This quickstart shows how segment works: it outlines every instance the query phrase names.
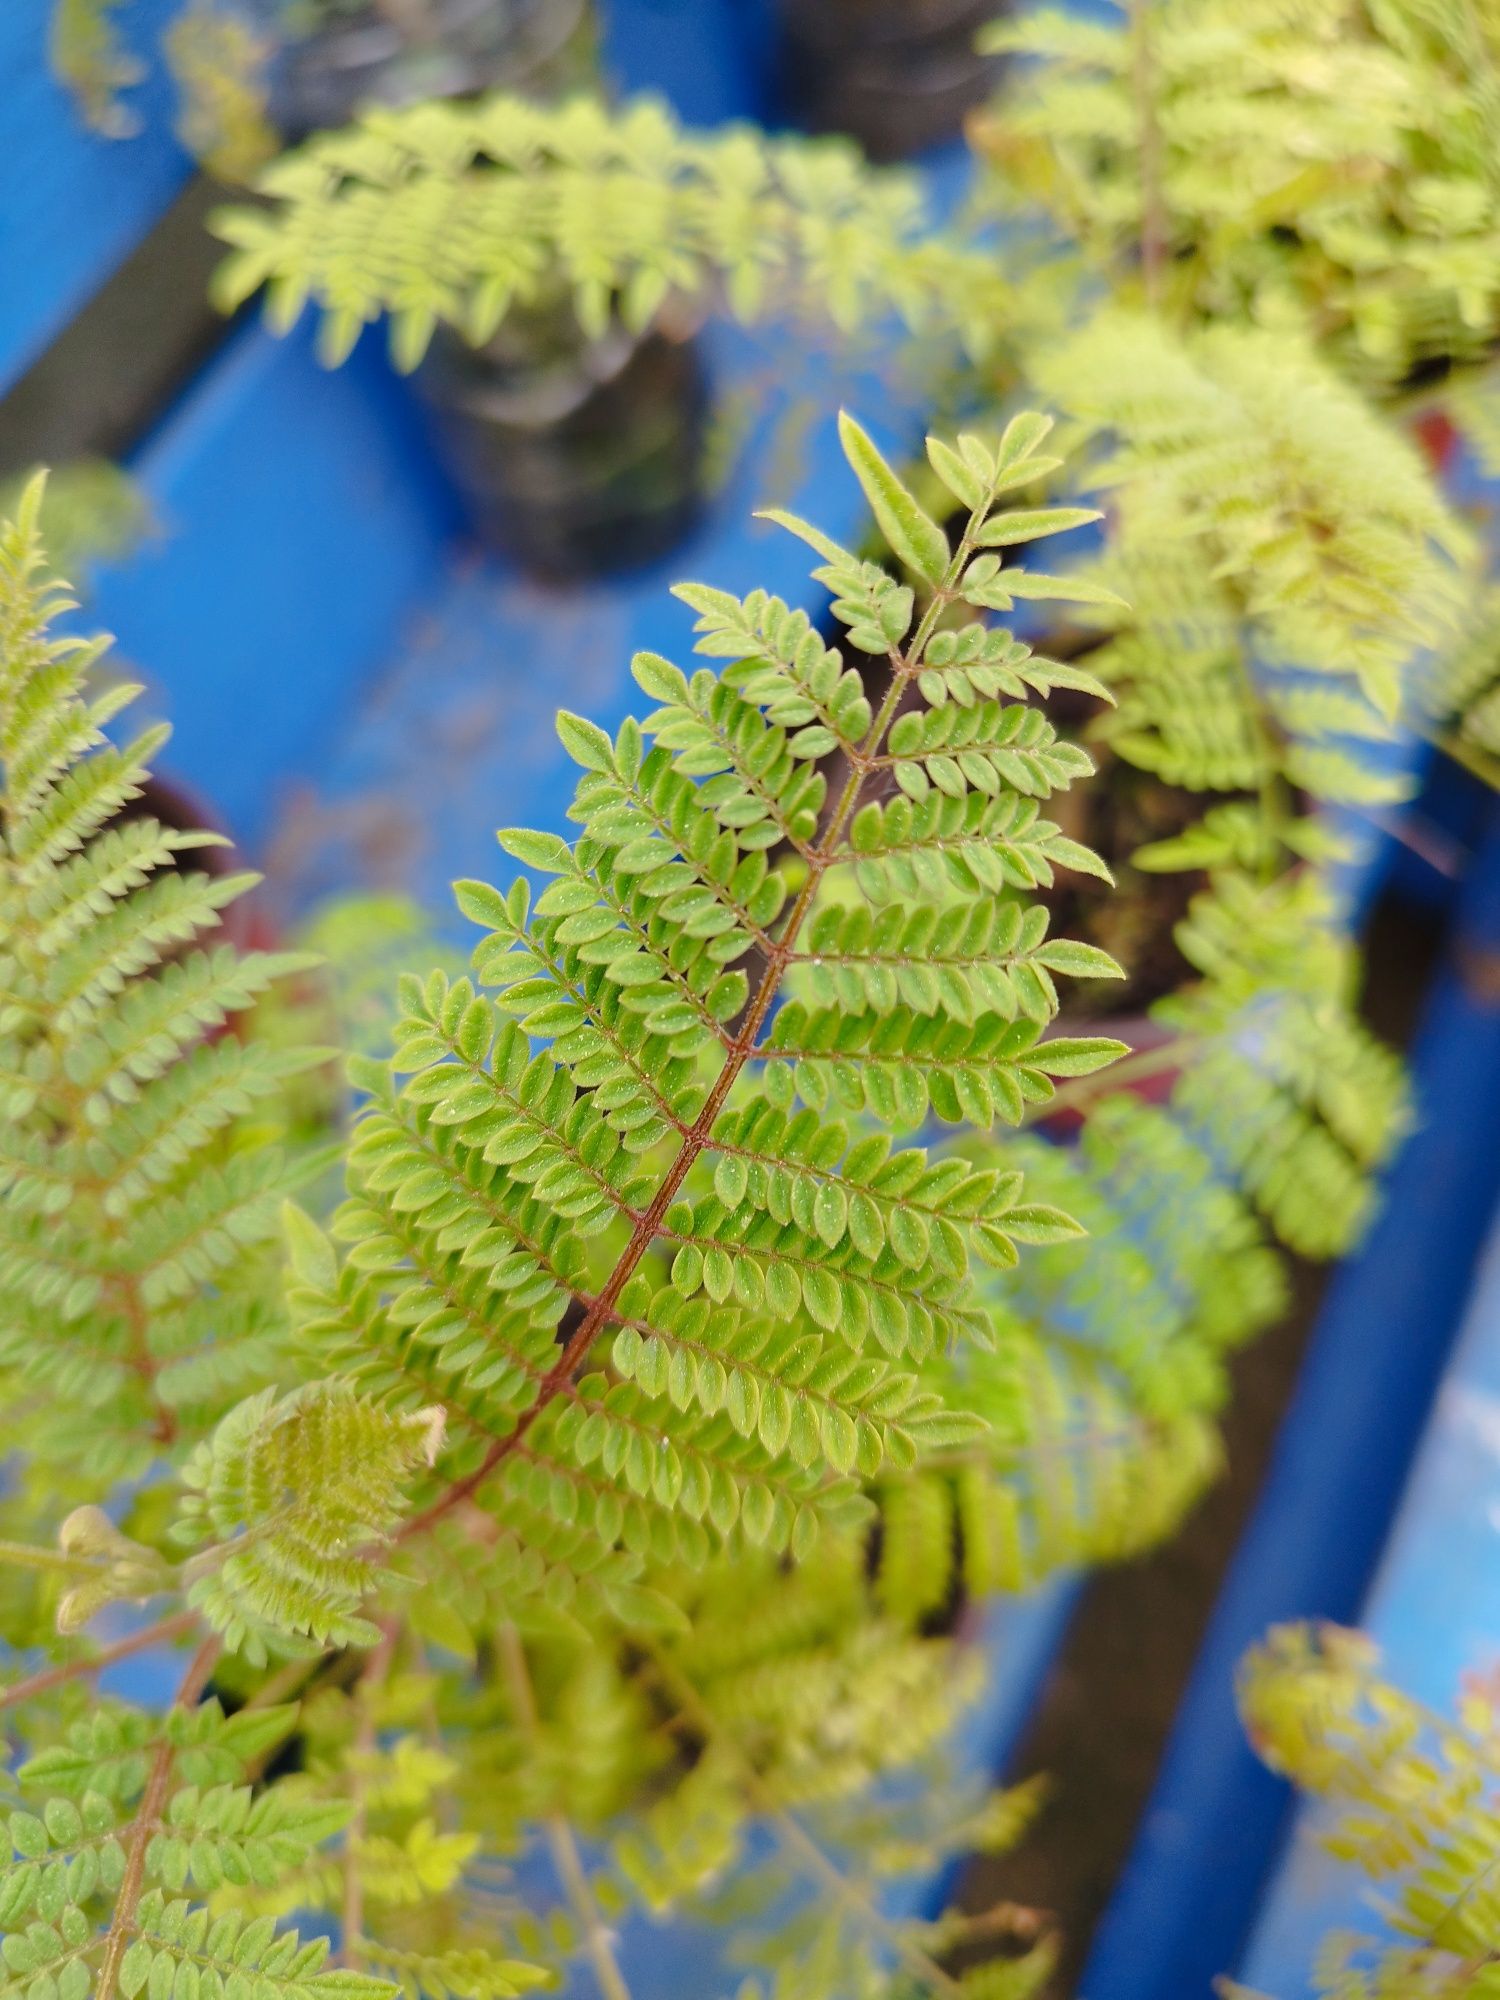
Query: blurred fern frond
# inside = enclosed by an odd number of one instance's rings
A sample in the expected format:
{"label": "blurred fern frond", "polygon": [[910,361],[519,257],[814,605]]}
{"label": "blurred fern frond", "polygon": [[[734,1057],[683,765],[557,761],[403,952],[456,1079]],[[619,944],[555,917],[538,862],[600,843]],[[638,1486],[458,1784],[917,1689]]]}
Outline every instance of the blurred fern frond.
{"label": "blurred fern frond", "polygon": [[584,98],[553,108],[502,95],[473,105],[434,103],[403,111],[372,111],[348,131],[323,136],[268,168],[258,184],[269,203],[221,212],[214,226],[233,249],[216,279],[216,298],[228,310],[265,287],[270,322],[284,329],[310,301],[321,312],[320,350],[331,363],[343,359],[367,323],[389,316],[392,353],[401,368],[415,367],[440,324],[481,345],[513,307],[560,292],[571,297],[584,330],[599,333],[617,308],[631,327],[643,327],[672,294],[717,300],[746,322],[789,311],[825,318],[842,329],[889,321],[917,328],[959,327],[970,341],[986,342],[1005,311],[1006,287],[990,253],[933,227],[915,178],[867,168],[845,142],[764,138],[743,127],[712,135],[681,130],[662,105],[642,98],[615,112]]}
{"label": "blurred fern frond", "polygon": [[1317,1834],[1324,1847],[1379,1888],[1380,1935],[1337,1934],[1326,1941],[1313,1972],[1318,1991],[1339,2000],[1398,1994],[1449,1999],[1486,1993],[1500,1914],[1495,1858],[1500,1837],[1500,1725],[1491,1690],[1477,1682],[1464,1693],[1453,1718],[1431,1712],[1381,1674],[1378,1649],[1363,1635],[1331,1626],[1276,1627],[1241,1665],[1240,1705],[1253,1743],[1266,1762],[1322,1803]]}
{"label": "blurred fern frond", "polygon": [[1126,289],[1139,280],[1142,237],[1155,231],[1156,278],[1163,306],[1198,319],[1277,326],[1311,336],[1368,386],[1390,388],[1425,363],[1482,356],[1500,330],[1496,219],[1500,38],[1491,12],[1462,0],[1316,0],[1156,0],[1132,23],[1124,11],[1089,21],[1048,6],[997,26],[990,44],[1026,59],[975,138],[1010,203],[1037,207],[1054,221],[1079,263]]}

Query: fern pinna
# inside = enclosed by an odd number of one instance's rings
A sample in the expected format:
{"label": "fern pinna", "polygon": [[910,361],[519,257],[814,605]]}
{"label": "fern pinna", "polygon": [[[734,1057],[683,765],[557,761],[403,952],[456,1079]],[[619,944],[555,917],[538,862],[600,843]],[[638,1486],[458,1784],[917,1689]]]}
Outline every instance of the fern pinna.
{"label": "fern pinna", "polygon": [[[35,1646],[119,1600],[176,1599],[156,1624],[41,1666],[5,1691],[28,1745],[4,1886],[6,1993],[369,1992],[380,1982],[475,1999],[521,1990],[580,1953],[615,1993],[608,1912],[707,1892],[757,1823],[774,1827],[801,1879],[810,1848],[839,1887],[781,1938],[777,1991],[880,1991],[888,1977],[958,1991],[939,1959],[967,1930],[890,1923],[872,1886],[921,1851],[1013,1837],[1021,1802],[868,1835],[857,1879],[829,1863],[807,1822],[831,1813],[854,1839],[873,1775],[933,1757],[965,1691],[945,1628],[929,1628],[892,1558],[872,1600],[867,1535],[874,1493],[909,1518],[969,1465],[988,1429],[975,1384],[1019,1365],[986,1280],[1079,1227],[1008,1162],[923,1147],[929,1120],[1015,1123],[1122,1052],[1107,1036],[1053,1034],[1060,978],[1113,976],[1104,953],[1050,936],[1036,893],[1057,871],[1099,867],[1042,809],[1090,766],[1027,699],[1073,677],[968,613],[1100,590],[998,562],[995,553],[1078,522],[1080,509],[1004,505],[1043,473],[1047,420],[1023,414],[998,438],[930,449],[967,522],[952,544],[847,418],[844,445],[893,555],[922,579],[922,594],[792,517],[877,692],[785,604],[683,587],[720,674],[635,662],[655,710],[610,738],[566,713],[558,727],[580,766],[577,843],[519,831],[502,840],[548,887],[459,885],[484,934],[471,980],[406,979],[393,1068],[362,1057],[346,1199],[330,1231],[288,1206],[289,1288],[266,1247],[269,1206],[308,1166],[272,1145],[282,1082],[319,1053],[271,1054],[218,1030],[288,964],[190,946],[226,890],[168,866],[182,838],[120,815],[155,740],[118,751],[101,734],[125,696],[83,692],[98,651],[51,628],[63,601],[40,565],[34,488],[4,539],[6,1068],[15,1123],[5,1214],[6,1363],[16,1411],[7,1629]],[[110,1699],[94,1715],[82,1681],[115,1658],[190,1635],[199,1642],[165,1718]],[[568,1909],[528,1911],[496,1887],[493,1863],[538,1826]],[[334,1917],[344,1968],[275,1922],[291,1906]],[[1016,1990],[1045,1976],[1046,1946],[1018,1925],[1002,1968]],[[931,912],[904,908],[911,869],[947,873]],[[266,1775],[297,1698],[295,1770]],[[1023,1580],[1003,1559],[975,1583]]]}

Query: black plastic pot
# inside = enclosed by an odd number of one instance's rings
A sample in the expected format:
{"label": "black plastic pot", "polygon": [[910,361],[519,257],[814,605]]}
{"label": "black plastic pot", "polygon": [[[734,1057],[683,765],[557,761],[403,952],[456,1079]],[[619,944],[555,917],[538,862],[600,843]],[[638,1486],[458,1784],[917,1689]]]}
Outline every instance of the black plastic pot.
{"label": "black plastic pot", "polygon": [[1000,10],[995,0],[780,0],[779,82],[788,116],[808,130],[853,136],[874,161],[908,158],[956,136],[967,113],[985,100],[994,85],[996,60],[976,53],[975,38]]}
{"label": "black plastic pot", "polygon": [[441,97],[462,97],[503,88],[534,97],[551,97],[591,86],[597,79],[597,52],[592,0],[359,0],[333,8],[321,0],[330,15],[325,26],[287,41],[273,81],[273,118],[288,141],[347,124],[362,107],[372,104],[398,106]]}
{"label": "black plastic pot", "polygon": [[616,322],[599,339],[585,340],[568,311],[513,315],[487,345],[474,350],[452,333],[440,334],[419,375],[450,469],[469,503],[476,530],[487,543],[542,578],[574,579],[637,566],[669,553],[695,521],[702,505],[709,388],[692,338],[661,327],[636,336]]}

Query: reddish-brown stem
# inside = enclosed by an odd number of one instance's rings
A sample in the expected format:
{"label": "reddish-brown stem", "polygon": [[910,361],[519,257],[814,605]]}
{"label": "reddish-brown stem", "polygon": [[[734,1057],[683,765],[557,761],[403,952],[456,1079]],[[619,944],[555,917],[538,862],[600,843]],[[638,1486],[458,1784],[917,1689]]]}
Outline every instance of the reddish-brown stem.
{"label": "reddish-brown stem", "polygon": [[[124,1873],[107,1937],[95,1991],[95,2000],[112,2000],[120,1967],[132,1930],[143,1886],[147,1849],[160,1821],[171,1777],[176,1747],[165,1733],[155,1750],[130,1837]],[[205,1639],[194,1655],[175,1697],[174,1708],[185,1709],[197,1703],[222,1649],[217,1635]]]}
{"label": "reddish-brown stem", "polygon": [[358,1718],[351,1769],[354,1810],[345,1838],[341,1960],[347,1965],[357,1965],[364,1928],[363,1893],[359,1851],[367,1834],[367,1771],[376,1747],[376,1725],[374,1692],[390,1667],[399,1628],[394,1622],[385,1622],[379,1644],[370,1653],[361,1673],[356,1696]]}
{"label": "reddish-brown stem", "polygon": [[1156,78],[1151,45],[1149,11],[1153,0],[1132,0],[1133,78],[1138,124],[1141,211],[1140,250],[1143,282],[1148,305],[1158,305],[1167,250],[1167,223],[1162,190],[1161,136],[1154,101]]}

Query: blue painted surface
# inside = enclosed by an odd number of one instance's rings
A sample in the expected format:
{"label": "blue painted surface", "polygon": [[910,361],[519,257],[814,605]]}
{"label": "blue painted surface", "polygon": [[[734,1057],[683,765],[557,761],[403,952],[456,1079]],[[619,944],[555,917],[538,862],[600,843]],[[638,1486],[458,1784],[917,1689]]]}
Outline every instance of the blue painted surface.
{"label": "blue painted surface", "polygon": [[827,600],[807,575],[818,559],[798,539],[753,517],[755,507],[774,501],[805,511],[836,536],[858,534],[866,518],[864,499],[838,448],[834,412],[841,393],[859,409],[883,413],[871,426],[889,450],[897,450],[918,432],[911,394],[878,377],[848,377],[722,328],[704,336],[712,370],[727,392],[747,400],[752,432],[690,541],[666,561],[615,579],[558,588],[533,582],[459,547],[409,629],[392,633],[382,661],[315,770],[304,760],[296,801],[284,810],[277,876],[294,909],[353,883],[408,890],[438,915],[450,911],[454,877],[515,872],[493,843],[496,828],[521,824],[576,834],[565,814],[578,773],[557,741],[554,722],[559,705],[587,714],[607,728],[651,706],[629,673],[633,653],[648,648],[688,661],[694,614],[669,595],[672,582],[689,577],[742,593],[759,586],[810,607]]}
{"label": "blue painted surface", "polygon": [[[1500,1225],[1493,1228],[1460,1343],[1428,1424],[1398,1520],[1360,1622],[1382,1647],[1385,1671],[1396,1684],[1440,1713],[1450,1713],[1465,1675],[1489,1677],[1500,1663]],[[1299,1808],[1289,1846],[1256,1925],[1239,1976],[1256,1988],[1292,2000],[1311,1993],[1309,1968],[1319,1941],[1333,1928],[1379,1934],[1383,1926],[1367,1878],[1328,1855],[1316,1842],[1325,1815],[1314,1805]]]}
{"label": "blue painted surface", "polygon": [[1287,1816],[1289,1793],[1252,1757],[1233,1708],[1233,1676],[1240,1654],[1274,1621],[1303,1616],[1355,1619],[1381,1550],[1500,1195],[1500,997],[1471,976],[1476,953],[1500,949],[1500,817],[1492,812],[1488,842],[1464,891],[1456,952],[1424,1015],[1413,1062],[1420,1125],[1388,1174],[1386,1210],[1364,1251],[1337,1274],[1319,1320],[1262,1494],[1217,1605],[1129,1863],[1098,1933],[1081,1989],[1092,2000],[1208,2000],[1212,1980],[1240,1957]]}
{"label": "blue painted surface", "polygon": [[181,0],[140,0],[116,14],[121,38],[150,70],[144,82],[124,96],[139,131],[117,141],[89,131],[69,94],[51,77],[46,53],[52,0],[8,0],[0,9],[0,154],[7,162],[12,189],[0,207],[0,394],[13,383],[147,232],[191,175],[193,165],[172,136],[173,92],[157,56],[162,28]]}
{"label": "blue painted surface", "polygon": [[598,0],[605,71],[611,85],[623,94],[647,89],[664,94],[685,123],[707,125],[745,118],[764,123],[770,108],[769,27],[775,0]]}
{"label": "blue painted surface", "polygon": [[148,707],[173,722],[175,736],[162,768],[189,783],[252,853],[261,850],[273,824],[277,789],[320,767],[341,719],[353,709],[404,620],[435,586],[457,518],[455,501],[430,461],[408,388],[391,377],[374,342],[365,343],[348,366],[332,374],[317,367],[307,336],[278,341],[248,326],[224,348],[132,465],[150,499],[160,531],[127,562],[99,572],[88,612],[117,636],[120,657],[149,682]]}

